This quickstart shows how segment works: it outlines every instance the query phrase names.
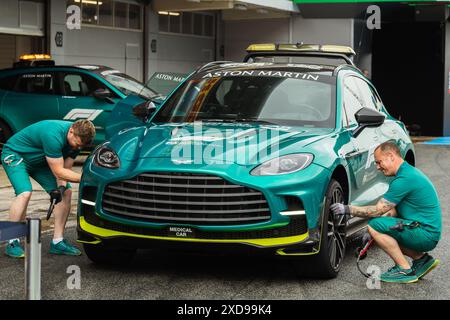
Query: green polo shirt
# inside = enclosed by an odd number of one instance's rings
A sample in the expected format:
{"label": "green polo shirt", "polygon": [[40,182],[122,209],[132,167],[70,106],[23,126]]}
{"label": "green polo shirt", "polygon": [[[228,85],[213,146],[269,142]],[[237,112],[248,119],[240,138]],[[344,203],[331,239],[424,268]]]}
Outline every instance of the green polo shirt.
{"label": "green polo shirt", "polygon": [[70,157],[75,159],[80,151],[72,149],[68,143],[67,136],[69,129],[74,122],[58,120],[43,120],[27,127],[18,132],[11,137],[4,146],[5,149],[11,150],[19,154],[27,165],[34,167],[46,165],[46,157],[53,158],[65,158]]}
{"label": "green polo shirt", "polygon": [[440,205],[437,193],[432,183],[424,173],[418,169],[404,162],[400,167],[396,175],[390,183],[388,191],[383,197],[386,200],[395,204],[399,217],[408,220],[419,222],[426,230],[430,232],[435,240],[440,240],[442,226]]}

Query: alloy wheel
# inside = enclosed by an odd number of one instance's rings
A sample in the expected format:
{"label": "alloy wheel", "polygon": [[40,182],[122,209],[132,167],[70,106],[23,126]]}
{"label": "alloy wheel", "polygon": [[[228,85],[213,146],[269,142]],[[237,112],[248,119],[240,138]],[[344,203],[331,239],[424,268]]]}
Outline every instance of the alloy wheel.
{"label": "alloy wheel", "polygon": [[[327,241],[329,257],[331,266],[335,271],[339,270],[345,254],[346,238],[346,230],[347,220],[344,214],[338,218],[335,218],[331,210],[329,210],[327,224],[328,224],[327,233]],[[332,195],[330,205],[337,203],[344,203],[344,197],[341,189],[335,188]]]}

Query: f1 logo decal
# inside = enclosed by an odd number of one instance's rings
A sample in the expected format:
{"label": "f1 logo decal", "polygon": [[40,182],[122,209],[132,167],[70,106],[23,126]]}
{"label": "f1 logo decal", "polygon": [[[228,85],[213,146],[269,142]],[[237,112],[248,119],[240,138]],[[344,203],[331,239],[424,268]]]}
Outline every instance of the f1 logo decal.
{"label": "f1 logo decal", "polygon": [[65,120],[69,120],[86,119],[92,121],[99,115],[103,112],[103,110],[91,109],[72,109],[70,112],[65,115],[63,119]]}

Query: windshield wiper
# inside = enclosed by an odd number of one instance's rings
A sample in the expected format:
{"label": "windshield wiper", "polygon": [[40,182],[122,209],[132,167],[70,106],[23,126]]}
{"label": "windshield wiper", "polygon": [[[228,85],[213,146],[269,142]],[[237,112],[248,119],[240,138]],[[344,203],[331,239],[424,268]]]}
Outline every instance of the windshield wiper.
{"label": "windshield wiper", "polygon": [[236,119],[222,119],[216,118],[218,119],[212,118],[207,118],[205,119],[200,119],[197,121],[206,122],[216,122],[227,123],[231,123],[236,122]]}
{"label": "windshield wiper", "polygon": [[208,122],[212,122],[231,123],[248,123],[252,122],[264,124],[275,124],[273,123],[268,121],[256,119],[257,118],[249,118],[229,119],[222,119],[208,118],[206,119],[199,119],[199,121]]}
{"label": "windshield wiper", "polygon": [[265,124],[275,124],[273,123],[268,121],[256,119],[257,118],[239,118],[241,119],[236,119],[233,121],[238,122],[253,122]]}

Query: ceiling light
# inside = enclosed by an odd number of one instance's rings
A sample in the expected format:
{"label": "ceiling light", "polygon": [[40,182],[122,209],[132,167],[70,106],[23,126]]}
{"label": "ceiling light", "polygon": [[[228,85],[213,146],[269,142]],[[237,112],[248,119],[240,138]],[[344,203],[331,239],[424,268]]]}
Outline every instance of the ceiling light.
{"label": "ceiling light", "polygon": [[92,4],[97,5],[95,4],[101,5],[104,3],[93,0],[75,0],[76,3],[81,3],[79,2],[86,4]]}
{"label": "ceiling light", "polygon": [[243,11],[247,10],[247,6],[246,4],[236,3],[234,5],[234,9]]}

